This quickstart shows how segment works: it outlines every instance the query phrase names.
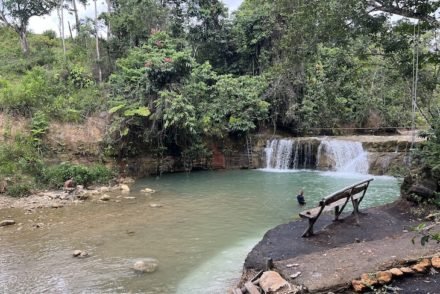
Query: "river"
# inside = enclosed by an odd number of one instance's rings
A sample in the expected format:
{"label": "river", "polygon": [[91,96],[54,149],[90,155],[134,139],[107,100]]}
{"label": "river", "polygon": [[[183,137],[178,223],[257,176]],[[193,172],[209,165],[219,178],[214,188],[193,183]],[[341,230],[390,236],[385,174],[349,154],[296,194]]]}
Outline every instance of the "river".
{"label": "river", "polygon": [[[243,262],[247,254],[269,228],[296,219],[301,208],[296,204],[295,194],[304,187],[307,207],[315,205],[323,196],[369,176],[308,171],[270,172],[262,170],[196,172],[189,174],[171,174],[156,178],[146,178],[138,181],[132,186],[130,195],[110,194],[111,201],[103,203],[88,201],[83,204],[72,205],[59,209],[40,209],[29,214],[17,209],[0,210],[0,219],[13,218],[20,224],[0,229],[0,293],[218,293],[222,293],[240,277]],[[391,202],[399,196],[399,181],[391,177],[376,177],[371,186],[361,207],[369,207]],[[137,274],[130,268],[136,260],[152,256],[160,261],[159,269],[151,274]],[[89,251],[90,257],[83,259],[72,258],[72,252],[76,249]],[[158,191],[150,196],[140,192],[145,186]],[[149,204],[161,204],[160,208],[153,208]],[[126,195],[136,199],[125,199]]]}

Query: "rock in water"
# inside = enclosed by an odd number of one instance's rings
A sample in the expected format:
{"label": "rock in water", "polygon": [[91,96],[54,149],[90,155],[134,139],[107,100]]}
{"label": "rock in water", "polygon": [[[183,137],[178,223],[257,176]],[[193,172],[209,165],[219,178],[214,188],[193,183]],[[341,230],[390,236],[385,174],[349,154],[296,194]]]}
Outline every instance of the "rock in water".
{"label": "rock in water", "polygon": [[110,200],[110,196],[106,194],[105,194],[101,196],[100,199],[102,201],[109,201]]}
{"label": "rock in water", "polygon": [[80,250],[75,250],[72,255],[74,256],[72,257],[79,257],[81,255],[82,251]]}
{"label": "rock in water", "polygon": [[260,279],[259,284],[261,287],[265,292],[266,293],[275,292],[284,287],[289,285],[287,281],[282,278],[277,272],[273,271],[268,271],[264,272]]}
{"label": "rock in water", "polygon": [[15,223],[15,221],[13,220],[4,220],[0,222],[0,228],[1,226],[5,226],[14,225]]}
{"label": "rock in water", "polygon": [[136,272],[145,273],[151,273],[156,271],[158,267],[159,263],[160,262],[156,259],[152,258],[148,258],[134,262],[133,268]]}
{"label": "rock in water", "polygon": [[89,256],[88,252],[80,250],[75,250],[72,255],[74,256],[72,257],[84,258]]}
{"label": "rock in water", "polygon": [[121,184],[120,186],[120,190],[121,189],[123,193],[129,193],[130,191],[130,187],[129,189],[128,185],[125,184]]}
{"label": "rock in water", "polygon": [[151,203],[148,205],[152,208],[160,208],[164,205],[159,204]]}
{"label": "rock in water", "polygon": [[144,188],[146,189],[141,190],[141,192],[146,193],[155,193],[156,191],[152,189],[148,188]]}

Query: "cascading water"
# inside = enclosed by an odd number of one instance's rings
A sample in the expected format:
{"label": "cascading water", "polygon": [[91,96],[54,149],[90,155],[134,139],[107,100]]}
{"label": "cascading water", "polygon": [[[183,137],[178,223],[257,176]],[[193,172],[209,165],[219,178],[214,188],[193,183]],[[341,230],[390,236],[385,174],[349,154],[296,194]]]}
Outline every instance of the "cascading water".
{"label": "cascading water", "polygon": [[313,168],[334,170],[339,172],[367,174],[369,167],[367,152],[363,149],[362,144],[358,142],[329,139],[325,139],[320,141],[311,139],[276,139],[268,141],[265,149],[266,163],[266,169],[286,170],[291,169],[302,169]]}
{"label": "cascading water", "polygon": [[265,148],[266,154],[266,167],[269,168],[283,170],[289,169],[290,165],[291,158],[292,152],[293,140],[281,139],[283,140],[276,140],[268,141],[267,148]]}
{"label": "cascading water", "polygon": [[323,140],[318,148],[317,163],[317,167],[326,167],[339,172],[367,174],[369,169],[368,156],[367,152],[363,148],[360,142],[337,140]]}
{"label": "cascading water", "polygon": [[314,157],[312,145],[310,141],[305,141],[289,139],[276,139],[271,141],[267,141],[266,149],[265,147],[266,165],[266,169],[274,169],[281,170],[305,168],[309,168],[313,166],[314,162]]}

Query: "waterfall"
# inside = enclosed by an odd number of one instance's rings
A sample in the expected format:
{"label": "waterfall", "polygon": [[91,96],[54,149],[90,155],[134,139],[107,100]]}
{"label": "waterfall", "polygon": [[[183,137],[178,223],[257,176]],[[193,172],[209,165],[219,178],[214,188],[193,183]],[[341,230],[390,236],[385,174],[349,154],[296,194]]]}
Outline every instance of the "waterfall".
{"label": "waterfall", "polygon": [[322,140],[318,149],[317,162],[317,167],[326,167],[339,172],[356,173],[367,174],[369,167],[367,152],[363,148],[360,142],[337,140]]}
{"label": "waterfall", "polygon": [[266,168],[269,169],[285,170],[289,169],[312,168],[315,164],[315,155],[313,152],[313,148],[312,143],[308,140],[280,139],[273,139],[275,140],[268,141],[265,149],[266,163]]}

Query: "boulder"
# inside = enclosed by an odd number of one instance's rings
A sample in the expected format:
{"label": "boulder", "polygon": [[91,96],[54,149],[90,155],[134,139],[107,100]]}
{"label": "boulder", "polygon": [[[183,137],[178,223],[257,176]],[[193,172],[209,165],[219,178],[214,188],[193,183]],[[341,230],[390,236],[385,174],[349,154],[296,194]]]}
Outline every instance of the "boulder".
{"label": "boulder", "polygon": [[5,226],[14,225],[15,223],[15,221],[10,219],[6,219],[8,220],[4,220],[0,222],[0,227]]}
{"label": "boulder", "polygon": [[122,192],[125,193],[123,192],[129,193],[130,191],[130,190],[129,186],[125,184],[121,184],[119,187]]}
{"label": "boulder", "polygon": [[0,193],[4,193],[7,192],[7,181],[5,180],[0,180]]}
{"label": "boulder", "polygon": [[440,258],[439,256],[435,256],[437,257],[433,257],[431,260],[431,263],[434,268],[439,269],[440,269]]}
{"label": "boulder", "polygon": [[431,265],[431,263],[430,259],[426,258],[420,261],[420,262],[416,264],[411,267],[414,271],[419,273],[423,273],[427,271]]}
{"label": "boulder", "polygon": [[376,277],[377,281],[381,284],[387,284],[391,282],[392,278],[392,273],[389,271],[381,271],[376,273]]}
{"label": "boulder", "polygon": [[264,290],[265,293],[275,292],[284,287],[289,285],[289,283],[280,276],[278,272],[272,271],[265,271],[260,278],[259,283],[260,287]]}
{"label": "boulder", "polygon": [[65,191],[73,191],[75,188],[76,184],[73,178],[70,178],[70,179],[64,182],[64,186],[63,187]]}
{"label": "boulder", "polygon": [[369,274],[365,273],[361,275],[361,280],[364,285],[369,286],[373,286],[377,284],[378,282],[375,275],[373,274]]}
{"label": "boulder", "polygon": [[110,200],[110,196],[106,194],[105,194],[101,196],[99,200],[102,201],[109,201]]}
{"label": "boulder", "polygon": [[431,189],[432,188],[427,187],[422,184],[416,184],[412,186],[411,187],[408,192],[416,195],[424,199],[429,199],[434,197],[436,191]]}
{"label": "boulder", "polygon": [[367,287],[362,281],[358,280],[353,280],[352,282],[352,286],[355,292],[361,293],[362,292],[366,290],[367,288]]}
{"label": "boulder", "polygon": [[151,273],[156,271],[159,265],[159,263],[157,259],[151,258],[145,258],[145,259],[137,261],[134,263],[133,268],[136,272],[143,273]]}
{"label": "boulder", "polygon": [[397,277],[403,276],[404,273],[399,269],[397,268],[393,268],[388,271],[394,276]]}

